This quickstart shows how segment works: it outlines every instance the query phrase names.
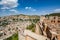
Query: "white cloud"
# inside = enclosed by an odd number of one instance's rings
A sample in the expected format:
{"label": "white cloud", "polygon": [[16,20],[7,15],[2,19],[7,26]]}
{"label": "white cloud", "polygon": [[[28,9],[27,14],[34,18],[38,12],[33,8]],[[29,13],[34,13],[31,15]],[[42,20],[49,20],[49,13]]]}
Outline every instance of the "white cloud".
{"label": "white cloud", "polygon": [[60,9],[55,9],[54,12],[60,12]]}
{"label": "white cloud", "polygon": [[9,11],[11,12],[18,13],[18,11],[14,9],[10,9]]}
{"label": "white cloud", "polygon": [[28,7],[25,7],[25,9],[28,9]]}
{"label": "white cloud", "polygon": [[26,10],[35,11],[37,10],[31,7],[25,7]]}
{"label": "white cloud", "polygon": [[45,15],[46,14],[50,15],[48,14],[53,13],[60,13],[60,9],[53,9],[55,10],[44,11],[40,12]]}
{"label": "white cloud", "polygon": [[18,6],[18,0],[1,0],[0,3],[1,6],[2,4],[2,8],[0,9],[9,9],[14,8]]}
{"label": "white cloud", "polygon": [[47,14],[49,14],[49,12],[45,11],[40,12],[44,15]]}
{"label": "white cloud", "polygon": [[11,9],[8,7],[3,7],[0,9]]}
{"label": "white cloud", "polygon": [[33,9],[30,7],[25,7],[25,9]]}
{"label": "white cloud", "polygon": [[34,11],[36,11],[36,9],[31,10]]}

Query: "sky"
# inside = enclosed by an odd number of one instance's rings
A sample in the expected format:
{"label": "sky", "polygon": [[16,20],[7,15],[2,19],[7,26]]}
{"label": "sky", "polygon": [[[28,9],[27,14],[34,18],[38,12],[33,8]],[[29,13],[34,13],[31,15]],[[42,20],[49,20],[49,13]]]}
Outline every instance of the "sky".
{"label": "sky", "polygon": [[15,15],[23,14],[28,15],[43,15],[57,12],[60,12],[60,0],[0,0],[0,16],[4,16]]}

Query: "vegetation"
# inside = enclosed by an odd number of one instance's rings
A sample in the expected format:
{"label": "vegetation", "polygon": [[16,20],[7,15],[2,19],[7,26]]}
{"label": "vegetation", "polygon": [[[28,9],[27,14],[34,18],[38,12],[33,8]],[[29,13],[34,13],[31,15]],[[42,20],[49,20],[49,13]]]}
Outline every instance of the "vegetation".
{"label": "vegetation", "polygon": [[15,18],[14,19],[13,17],[13,21],[16,22],[19,20]]}
{"label": "vegetation", "polygon": [[13,34],[11,37],[10,37],[6,39],[3,40],[18,40],[18,33]]}
{"label": "vegetation", "polygon": [[45,15],[46,16],[59,16],[60,18],[60,13],[51,13],[53,14]]}
{"label": "vegetation", "polygon": [[26,29],[31,30],[33,32],[35,32],[35,24],[32,23],[32,24],[27,27]]}
{"label": "vegetation", "polygon": [[36,23],[41,19],[32,19],[33,22]]}
{"label": "vegetation", "polygon": [[7,20],[2,20],[4,21],[0,21],[0,26],[5,26],[9,24]]}

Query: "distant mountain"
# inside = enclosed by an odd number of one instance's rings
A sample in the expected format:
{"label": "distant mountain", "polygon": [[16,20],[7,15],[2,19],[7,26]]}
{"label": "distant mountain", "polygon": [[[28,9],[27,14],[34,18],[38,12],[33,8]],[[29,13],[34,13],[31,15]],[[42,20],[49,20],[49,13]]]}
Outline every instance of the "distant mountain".
{"label": "distant mountain", "polygon": [[0,17],[0,26],[4,26],[3,27],[11,23],[23,21],[21,22],[25,21],[29,21],[32,22],[32,21],[36,23],[38,20],[39,22],[40,16],[36,15],[27,15],[21,14],[19,15],[12,15],[8,16]]}
{"label": "distant mountain", "polygon": [[8,16],[0,17],[0,21],[7,20],[20,20],[23,19],[21,20],[30,19],[40,19],[40,16],[36,15],[27,15],[22,14],[18,15],[12,15]]}
{"label": "distant mountain", "polygon": [[48,15],[48,14],[44,16],[58,16],[60,17],[60,13],[52,13],[50,14]]}

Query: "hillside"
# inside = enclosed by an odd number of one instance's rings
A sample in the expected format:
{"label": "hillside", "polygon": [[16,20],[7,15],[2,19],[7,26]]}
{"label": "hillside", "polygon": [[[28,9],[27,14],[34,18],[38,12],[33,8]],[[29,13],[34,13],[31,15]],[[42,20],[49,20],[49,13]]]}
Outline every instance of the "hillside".
{"label": "hillside", "polygon": [[47,16],[59,16],[60,18],[60,13],[52,13],[48,15],[44,15]]}
{"label": "hillside", "polygon": [[29,21],[32,22],[32,21],[36,23],[38,20],[39,22],[40,16],[34,15],[25,15],[21,14],[19,15],[12,15],[8,16],[0,17],[0,26],[5,26],[11,23],[23,21],[21,22],[25,21]]}
{"label": "hillside", "polygon": [[1,20],[1,18],[3,19],[7,19],[10,18],[8,19],[16,18],[27,19],[39,19],[41,17],[37,15],[27,15],[21,14],[19,15],[12,15],[8,16],[0,17]]}

